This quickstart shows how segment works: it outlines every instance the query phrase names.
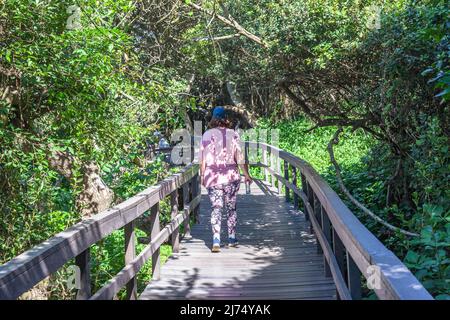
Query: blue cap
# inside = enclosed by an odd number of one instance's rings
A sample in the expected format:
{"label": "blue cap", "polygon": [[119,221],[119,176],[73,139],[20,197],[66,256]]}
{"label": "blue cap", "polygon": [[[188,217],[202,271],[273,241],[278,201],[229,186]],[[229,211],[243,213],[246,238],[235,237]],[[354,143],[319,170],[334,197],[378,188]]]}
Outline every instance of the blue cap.
{"label": "blue cap", "polygon": [[214,108],[213,112],[212,117],[216,119],[225,119],[225,108],[221,106],[218,106]]}

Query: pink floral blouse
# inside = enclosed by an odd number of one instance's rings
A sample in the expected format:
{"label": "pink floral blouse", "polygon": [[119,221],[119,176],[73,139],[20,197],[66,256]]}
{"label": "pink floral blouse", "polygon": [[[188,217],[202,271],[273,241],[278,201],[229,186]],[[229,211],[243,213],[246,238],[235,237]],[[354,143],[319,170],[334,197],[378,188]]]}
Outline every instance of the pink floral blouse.
{"label": "pink floral blouse", "polygon": [[203,184],[206,188],[211,187],[221,184],[226,184],[235,181],[240,180],[240,175],[238,165],[244,163],[241,148],[241,143],[240,138],[237,132],[231,129],[223,128],[220,127],[207,130],[202,137],[200,149],[200,155],[199,159],[205,163],[206,168],[204,173]]}

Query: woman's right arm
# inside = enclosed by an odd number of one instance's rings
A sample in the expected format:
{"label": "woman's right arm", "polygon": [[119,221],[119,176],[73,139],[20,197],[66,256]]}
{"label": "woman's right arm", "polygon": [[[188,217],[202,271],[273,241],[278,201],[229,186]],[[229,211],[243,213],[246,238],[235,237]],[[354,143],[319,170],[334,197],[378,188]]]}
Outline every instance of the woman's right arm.
{"label": "woman's right arm", "polygon": [[248,164],[240,164],[239,166],[243,172],[244,176],[245,182],[247,182],[251,184],[253,181],[252,177],[250,175],[248,168],[249,168]]}

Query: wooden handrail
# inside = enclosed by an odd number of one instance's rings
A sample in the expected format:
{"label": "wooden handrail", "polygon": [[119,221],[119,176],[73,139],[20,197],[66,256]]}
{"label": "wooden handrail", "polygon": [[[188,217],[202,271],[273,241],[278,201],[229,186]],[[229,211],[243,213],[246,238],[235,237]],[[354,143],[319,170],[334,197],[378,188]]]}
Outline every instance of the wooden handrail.
{"label": "wooden handrail", "polygon": [[[178,232],[179,225],[186,219],[192,211],[198,211],[199,197],[200,193],[197,164],[189,164],[178,173],[171,176],[119,204],[92,217],[82,221],[16,257],[0,267],[0,299],[15,299],[39,282],[56,271],[69,261],[74,258],[79,265],[81,273],[81,287],[76,298],[87,299],[90,295],[89,270],[89,247],[104,238],[113,232],[131,223],[145,212],[158,205],[161,200],[180,189],[189,190],[184,186],[190,182],[194,199],[189,204],[185,204],[183,213],[177,215],[165,228],[152,238],[150,245],[137,257],[127,261],[124,269],[113,279],[117,280],[114,286],[114,290],[102,290],[109,293],[104,297],[111,298],[110,292],[118,292],[117,288],[127,284],[136,274],[143,262],[142,258],[146,254],[153,254],[158,251],[160,245],[174,232]],[[130,286],[131,290],[135,290],[135,286]],[[133,296],[132,292],[129,296]]]}
{"label": "wooden handrail", "polygon": [[[244,142],[248,145],[261,150],[266,181],[268,177],[267,171],[273,177],[301,198],[304,204],[306,217],[310,220],[314,231],[318,237],[326,261],[326,268],[330,269],[337,287],[339,298],[344,299],[349,298],[347,290],[353,298],[359,298],[361,290],[360,278],[361,273],[367,280],[377,280],[375,272],[379,269],[379,287],[373,288],[379,299],[402,299],[423,300],[434,299],[404,264],[369,231],[348,208],[336,193],[324,180],[309,163],[281,149],[262,142]],[[274,155],[289,164],[301,175],[303,181],[301,189],[277,172],[267,162]],[[316,210],[325,220],[330,222],[331,230],[324,229],[324,220],[321,226],[315,215]],[[340,247],[335,244],[342,244],[346,252],[334,252]],[[325,239],[324,232],[331,234],[334,239]],[[342,281],[345,277],[347,289],[342,287]],[[335,264],[337,255],[341,263]],[[346,266],[343,262],[345,256]],[[317,203],[313,199],[318,199]]]}
{"label": "wooden handrail", "polygon": [[197,197],[184,207],[184,211],[180,213],[156,235],[154,239],[145,247],[139,255],[128,264],[114,277],[94,295],[89,299],[94,300],[99,300],[112,299],[117,292],[136,275],[142,267],[163,243],[168,240],[170,235],[180,226],[182,222],[186,220],[189,216],[200,203],[201,194],[197,196]]}

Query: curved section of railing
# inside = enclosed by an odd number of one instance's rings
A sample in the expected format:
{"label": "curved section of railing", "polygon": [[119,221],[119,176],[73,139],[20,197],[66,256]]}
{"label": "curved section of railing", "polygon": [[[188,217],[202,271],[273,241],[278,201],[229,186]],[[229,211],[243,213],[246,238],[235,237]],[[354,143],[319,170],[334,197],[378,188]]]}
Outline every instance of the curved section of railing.
{"label": "curved section of railing", "polygon": [[[112,299],[117,292],[126,285],[127,291],[127,298],[134,300],[137,296],[137,289],[136,276],[145,262],[152,258],[153,278],[159,278],[160,260],[159,247],[171,237],[173,251],[177,253],[179,246],[179,225],[184,224],[185,236],[189,236],[189,217],[191,213],[198,214],[200,199],[200,183],[197,164],[189,164],[178,173],[173,175],[119,204],[86,220],[80,222],[50,239],[16,257],[0,267],[0,299],[15,299],[39,282],[56,271],[73,258],[80,271],[77,299]],[[125,234],[125,267],[103,287],[91,297],[90,269],[90,246],[101,240],[120,228],[124,228]],[[150,218],[152,234],[150,243],[136,257],[135,244],[135,220],[148,210],[151,210]],[[167,196],[170,197],[172,220],[160,231],[159,210],[159,202]]]}
{"label": "curved section of railing", "polygon": [[[339,299],[360,299],[362,290],[362,275],[380,299],[412,299],[423,300],[434,299],[404,264],[371,233],[356,217],[348,208],[336,193],[323,179],[309,163],[285,151],[265,143],[245,142],[246,160],[250,149],[258,155],[262,153],[262,161],[260,165],[264,168],[266,181],[271,180],[272,186],[277,180],[279,191],[284,184],[286,200],[290,200],[290,195],[293,195],[294,206],[298,207],[299,198],[302,200],[305,214],[320,244],[320,252],[324,254],[326,276],[332,276],[337,288]],[[281,168],[283,162],[283,174]]]}

